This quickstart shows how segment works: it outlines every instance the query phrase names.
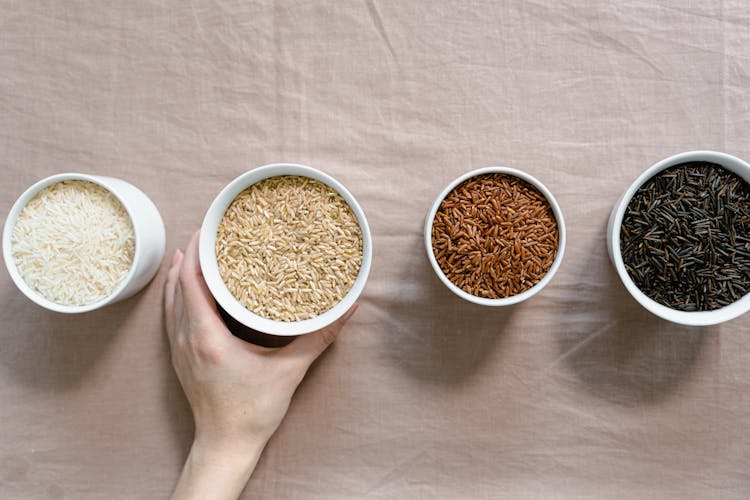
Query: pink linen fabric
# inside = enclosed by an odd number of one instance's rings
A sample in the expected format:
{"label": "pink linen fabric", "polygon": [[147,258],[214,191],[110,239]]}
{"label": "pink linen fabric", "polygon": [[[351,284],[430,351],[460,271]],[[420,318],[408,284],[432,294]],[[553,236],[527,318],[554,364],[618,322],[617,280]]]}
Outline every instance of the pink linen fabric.
{"label": "pink linen fabric", "polygon": [[[120,177],[142,188],[158,204],[167,226],[168,254],[187,243],[217,191],[241,172],[271,162],[296,162],[316,167],[336,177],[356,196],[368,216],[375,244],[372,271],[358,312],[337,344],[316,364],[298,390],[288,416],[266,450],[243,499],[747,498],[750,490],[750,315],[716,327],[697,329],[665,323],[640,308],[622,287],[607,258],[604,229],[611,206],[641,171],[662,158],[687,149],[716,149],[750,160],[750,4],[742,0],[707,1],[345,1],[135,0],[122,2],[4,0],[0,2],[0,215],[4,220],[17,196],[37,179],[66,170]],[[171,367],[162,323],[163,268],[148,288],[131,299],[92,313],[72,317],[46,312],[23,297],[3,271],[0,278],[0,498],[165,498],[176,480],[192,436],[191,414]],[[531,300],[507,309],[485,309],[460,300],[441,284],[426,261],[422,222],[435,197],[452,179],[469,170],[491,164],[523,169],[548,185],[563,208],[568,230],[566,258],[551,284]]]}

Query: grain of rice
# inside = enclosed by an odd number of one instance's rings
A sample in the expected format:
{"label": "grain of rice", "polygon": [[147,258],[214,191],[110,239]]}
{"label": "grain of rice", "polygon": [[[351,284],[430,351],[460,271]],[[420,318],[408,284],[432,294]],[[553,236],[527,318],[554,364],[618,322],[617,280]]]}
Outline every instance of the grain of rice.
{"label": "grain of rice", "polygon": [[467,293],[484,298],[497,299],[519,294],[537,284],[550,269],[557,253],[558,235],[557,221],[547,200],[534,186],[514,176],[499,174],[484,174],[466,180],[451,191],[441,203],[435,216],[432,228],[432,248],[436,261],[447,278]]}
{"label": "grain of rice", "polygon": [[58,304],[81,306],[97,302],[111,295],[129,272],[134,257],[135,239],[131,220],[121,203],[107,190],[92,182],[80,180],[58,182],[42,190],[24,206],[12,230],[11,243],[15,264],[21,276],[28,285],[47,299]]}
{"label": "grain of rice", "polygon": [[262,180],[246,189],[235,198],[226,211],[218,228],[215,248],[220,274],[231,293],[249,310],[268,319],[289,322],[314,318],[336,305],[348,292],[356,279],[362,264],[362,234],[358,221],[346,201],[333,189],[317,180],[300,176],[278,176]]}

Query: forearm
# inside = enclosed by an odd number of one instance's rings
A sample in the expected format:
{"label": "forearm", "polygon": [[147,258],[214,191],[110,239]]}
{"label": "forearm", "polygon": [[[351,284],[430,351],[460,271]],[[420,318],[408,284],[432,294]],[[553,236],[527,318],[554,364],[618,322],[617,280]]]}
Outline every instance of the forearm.
{"label": "forearm", "polygon": [[235,442],[224,446],[213,443],[202,443],[196,440],[193,444],[172,497],[173,500],[203,499],[222,500],[237,499],[244,488],[257,463],[264,446],[265,442],[252,443],[245,446],[238,446]]}

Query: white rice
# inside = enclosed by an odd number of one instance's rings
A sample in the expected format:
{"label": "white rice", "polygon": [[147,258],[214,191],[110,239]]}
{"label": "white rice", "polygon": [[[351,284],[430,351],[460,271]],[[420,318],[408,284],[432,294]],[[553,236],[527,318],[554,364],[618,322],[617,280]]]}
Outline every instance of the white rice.
{"label": "white rice", "polygon": [[131,220],[121,203],[106,189],[90,181],[73,180],[59,182],[44,189],[28,202],[19,215],[12,232],[12,249],[16,267],[27,284],[47,299],[58,304],[80,306],[95,303],[111,295],[128,273],[134,257],[135,239]]}

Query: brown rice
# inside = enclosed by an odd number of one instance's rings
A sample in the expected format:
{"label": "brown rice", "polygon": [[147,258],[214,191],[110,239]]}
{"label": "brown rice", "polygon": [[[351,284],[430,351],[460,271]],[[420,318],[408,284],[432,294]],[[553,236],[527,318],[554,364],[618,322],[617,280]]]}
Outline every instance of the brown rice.
{"label": "brown rice", "polygon": [[330,309],[344,297],[355,281],[362,263],[362,233],[357,219],[344,199],[333,189],[319,181],[304,176],[276,176],[261,181],[249,187],[236,197],[226,211],[218,228],[215,248],[220,274],[231,293],[249,310],[268,319],[289,322],[313,318]]}

